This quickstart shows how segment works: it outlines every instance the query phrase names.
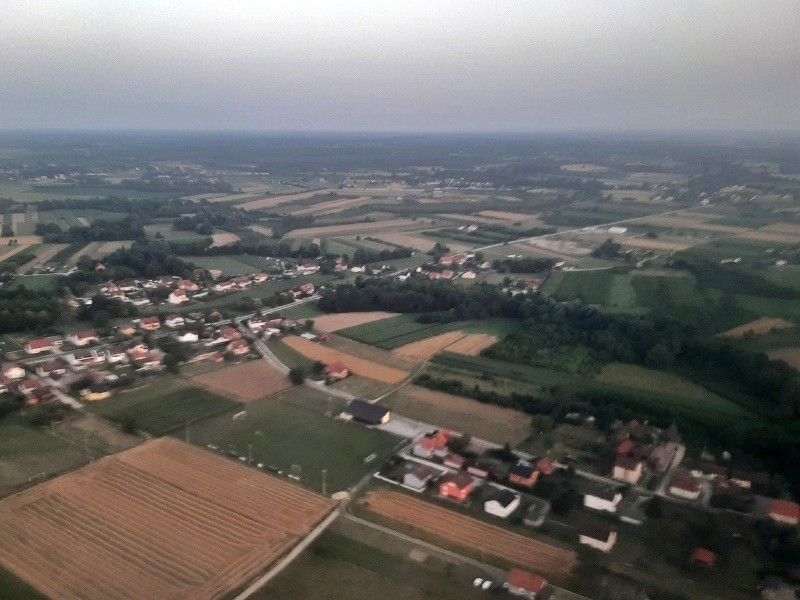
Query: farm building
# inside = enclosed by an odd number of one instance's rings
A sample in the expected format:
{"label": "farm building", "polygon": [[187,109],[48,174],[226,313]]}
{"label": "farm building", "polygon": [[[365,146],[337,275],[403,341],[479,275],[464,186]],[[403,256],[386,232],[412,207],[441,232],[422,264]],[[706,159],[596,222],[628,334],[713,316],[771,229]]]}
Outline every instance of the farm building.
{"label": "farm building", "polygon": [[619,504],[622,499],[622,494],[618,491],[612,488],[605,489],[585,494],[583,501],[584,506],[591,509],[615,513]]}
{"label": "farm building", "polygon": [[161,325],[159,318],[156,316],[151,316],[147,317],[143,317],[140,322],[140,328],[145,331],[154,331],[159,329]]}
{"label": "farm building", "polygon": [[669,494],[673,496],[689,500],[695,500],[699,498],[702,489],[701,480],[690,476],[675,475],[670,479],[668,490]]}
{"label": "farm building", "polygon": [[26,370],[19,365],[15,363],[7,363],[2,365],[2,376],[9,379],[14,380],[25,378]]}
{"label": "farm building", "polygon": [[119,333],[125,336],[131,336],[135,335],[136,331],[135,326],[131,323],[124,323],[119,326],[117,330]]}
{"label": "farm building", "polygon": [[506,518],[518,508],[521,500],[521,496],[510,491],[504,489],[498,491],[488,500],[484,502],[484,510],[489,514],[503,518]]}
{"label": "farm building", "polygon": [[75,369],[81,369],[87,366],[100,364],[105,362],[105,356],[99,353],[95,350],[79,350],[65,356],[65,358],[71,367]]}
{"label": "farm building", "polygon": [[789,525],[798,525],[800,522],[800,505],[791,501],[779,499],[776,499],[771,501],[768,515],[770,519],[779,523]]}
{"label": "farm building", "polygon": [[198,291],[199,289],[198,284],[190,280],[183,279],[178,282],[178,289],[186,291]]}
{"label": "farm building", "polygon": [[693,550],[690,556],[690,564],[693,566],[698,566],[707,568],[712,567],[716,564],[716,555],[707,549],[698,547]]}
{"label": "farm building", "polygon": [[348,413],[353,420],[370,425],[378,425],[388,423],[391,418],[391,410],[376,404],[371,404],[361,400],[352,400],[348,407]]}
{"label": "farm building", "polygon": [[449,454],[448,445],[451,441],[449,432],[442,430],[434,434],[425,436],[414,446],[412,451],[414,455],[423,458],[429,458],[435,456],[443,458]]}
{"label": "farm building", "polygon": [[629,483],[634,484],[638,482],[642,475],[643,466],[641,461],[635,458],[625,455],[619,455],[615,462],[612,475],[614,479],[620,480]]}
{"label": "farm building", "polygon": [[94,330],[88,330],[86,331],[78,332],[71,334],[67,337],[67,341],[72,344],[78,346],[84,346],[94,342],[98,342],[99,338]]}
{"label": "farm building", "polygon": [[241,339],[242,335],[238,330],[232,327],[228,326],[223,326],[219,332],[219,336],[225,340],[232,341]]}
{"label": "farm building", "polygon": [[425,465],[419,465],[405,474],[403,478],[404,485],[418,491],[421,491],[425,489],[431,480],[434,474],[433,468]]}
{"label": "farm building", "polygon": [[617,532],[607,527],[599,527],[591,526],[584,529],[579,535],[579,543],[599,550],[605,553],[609,552],[615,544],[617,537]]}
{"label": "farm building", "polygon": [[446,476],[439,484],[439,492],[440,496],[454,499],[458,501],[463,501],[471,494],[474,489],[474,483],[472,477],[464,471],[455,474]]}
{"label": "farm building", "polygon": [[337,361],[329,364],[324,368],[323,373],[328,380],[341,380],[347,378],[350,374],[348,367],[344,363]]}
{"label": "farm building", "polygon": [[538,478],[539,474],[538,470],[527,462],[521,461],[511,467],[508,477],[510,483],[530,488],[534,486]]}
{"label": "farm building", "polygon": [[36,339],[30,341],[26,344],[25,349],[28,354],[39,354],[39,353],[52,350],[55,346],[51,340],[47,339]]}
{"label": "farm building", "polygon": [[530,497],[531,503],[527,509],[523,518],[523,523],[527,526],[537,528],[544,524],[546,518],[550,511],[551,504],[546,500],[534,497]]}
{"label": "farm building", "polygon": [[534,600],[541,595],[548,585],[547,581],[541,577],[518,569],[514,569],[510,571],[506,581],[503,586],[510,594]]}

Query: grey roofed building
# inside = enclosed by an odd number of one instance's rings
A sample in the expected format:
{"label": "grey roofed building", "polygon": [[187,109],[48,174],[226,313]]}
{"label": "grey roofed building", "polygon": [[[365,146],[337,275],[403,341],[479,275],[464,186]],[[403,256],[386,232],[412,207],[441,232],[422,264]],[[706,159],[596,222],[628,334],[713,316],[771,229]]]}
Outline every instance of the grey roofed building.
{"label": "grey roofed building", "polygon": [[347,410],[354,420],[371,425],[377,425],[385,423],[389,421],[391,417],[391,411],[385,407],[356,399],[351,401]]}

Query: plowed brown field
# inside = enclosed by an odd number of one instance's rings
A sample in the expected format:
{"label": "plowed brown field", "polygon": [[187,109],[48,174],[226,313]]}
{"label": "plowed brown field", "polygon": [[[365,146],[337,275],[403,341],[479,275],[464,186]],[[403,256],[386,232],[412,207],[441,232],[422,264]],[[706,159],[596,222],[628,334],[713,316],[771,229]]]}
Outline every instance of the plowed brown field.
{"label": "plowed brown field", "polygon": [[292,384],[286,376],[262,360],[255,360],[200,375],[191,378],[192,383],[196,384],[219,394],[246,402],[253,400],[288,389]]}
{"label": "plowed brown field", "polygon": [[334,506],[333,502],[296,486],[170,438],[162,438],[97,462],[85,468],[0,501],[0,521],[4,526],[0,542],[0,564],[46,595],[54,598],[84,600],[141,599],[220,599],[252,579],[304,537]]}
{"label": "plowed brown field", "polygon": [[485,334],[468,334],[445,349],[450,352],[471,356],[478,356],[485,349],[493,345],[499,341],[497,337]]}
{"label": "plowed brown field", "polygon": [[381,382],[393,384],[400,383],[409,376],[408,372],[397,369],[351,355],[297,336],[284,337],[283,342],[291,348],[310,359],[328,364],[335,362],[343,362],[348,368],[352,374]]}
{"label": "plowed brown field", "polygon": [[496,343],[498,338],[484,334],[466,334],[461,331],[453,331],[401,346],[392,351],[397,355],[414,360],[426,360],[443,350],[470,356],[478,356],[482,350]]}
{"label": "plowed brown field", "polygon": [[314,325],[317,330],[324,332],[334,332],[343,329],[377,321],[400,315],[397,313],[378,311],[372,311],[370,312],[334,313],[314,318]]}
{"label": "plowed brown field", "polygon": [[566,577],[577,563],[577,556],[574,552],[562,549],[478,520],[445,508],[395,492],[387,491],[371,491],[359,503],[375,514],[396,522],[401,522],[431,535],[440,540],[445,540],[465,550],[492,556],[523,568],[552,577]]}
{"label": "plowed brown field", "polygon": [[742,337],[746,335],[763,335],[768,334],[774,331],[791,328],[796,326],[792,323],[781,318],[763,317],[756,320],[733,328],[717,335],[720,337]]}

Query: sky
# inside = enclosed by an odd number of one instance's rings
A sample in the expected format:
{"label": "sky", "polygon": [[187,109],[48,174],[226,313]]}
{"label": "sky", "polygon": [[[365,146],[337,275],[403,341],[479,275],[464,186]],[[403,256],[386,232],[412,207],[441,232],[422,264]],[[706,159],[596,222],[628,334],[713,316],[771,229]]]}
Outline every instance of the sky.
{"label": "sky", "polygon": [[93,129],[267,131],[522,132],[581,131],[800,130],[800,0],[519,0],[228,1],[38,1],[4,3],[0,19],[0,129]]}

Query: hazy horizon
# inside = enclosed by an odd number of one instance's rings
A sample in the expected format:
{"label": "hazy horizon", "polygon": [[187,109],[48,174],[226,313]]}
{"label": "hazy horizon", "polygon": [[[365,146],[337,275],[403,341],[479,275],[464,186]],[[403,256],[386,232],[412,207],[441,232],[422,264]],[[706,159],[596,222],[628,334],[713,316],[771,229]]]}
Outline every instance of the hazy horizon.
{"label": "hazy horizon", "polygon": [[532,3],[516,0],[465,3],[452,0],[401,3],[297,1],[292,4],[240,2],[224,5],[208,2],[59,1],[6,6],[0,29],[0,131],[79,130],[96,131],[260,133],[503,134],[605,134],[774,133],[800,130],[800,35],[800,2],[780,0],[764,4],[741,1],[670,2],[618,1]]}

